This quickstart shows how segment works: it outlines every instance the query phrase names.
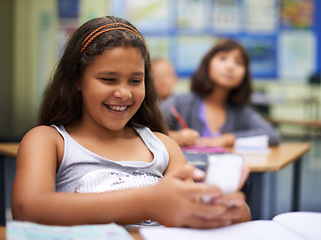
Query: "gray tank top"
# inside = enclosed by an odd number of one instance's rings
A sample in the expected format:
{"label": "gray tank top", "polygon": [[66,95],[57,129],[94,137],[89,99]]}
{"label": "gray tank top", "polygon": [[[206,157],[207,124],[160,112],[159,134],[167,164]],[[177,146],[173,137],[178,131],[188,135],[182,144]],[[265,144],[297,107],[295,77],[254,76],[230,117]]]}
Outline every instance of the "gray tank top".
{"label": "gray tank top", "polygon": [[78,192],[82,193],[101,192],[140,187],[148,186],[156,184],[162,177],[168,165],[169,157],[167,150],[163,143],[153,134],[149,128],[134,128],[154,157],[153,161],[149,163],[137,160],[129,161],[113,161],[102,157],[90,151],[82,146],[69,135],[63,126],[54,126],[64,139],[64,153],[61,165],[58,170],[56,176],[56,192]]}

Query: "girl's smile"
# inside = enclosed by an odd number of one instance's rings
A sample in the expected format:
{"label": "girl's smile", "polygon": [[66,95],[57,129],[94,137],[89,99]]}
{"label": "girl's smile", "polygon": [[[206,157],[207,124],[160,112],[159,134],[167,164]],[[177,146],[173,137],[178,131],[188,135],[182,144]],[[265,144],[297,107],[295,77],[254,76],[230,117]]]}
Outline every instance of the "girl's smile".
{"label": "girl's smile", "polygon": [[113,106],[105,104],[105,106],[112,110],[117,112],[124,111],[130,106]]}

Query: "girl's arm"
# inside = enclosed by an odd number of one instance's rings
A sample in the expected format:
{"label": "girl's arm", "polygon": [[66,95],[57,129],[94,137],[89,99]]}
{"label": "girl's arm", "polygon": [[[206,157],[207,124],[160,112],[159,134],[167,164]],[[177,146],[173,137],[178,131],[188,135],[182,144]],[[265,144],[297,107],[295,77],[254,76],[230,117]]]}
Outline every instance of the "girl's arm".
{"label": "girl's arm", "polygon": [[176,169],[178,169],[185,165],[187,162],[185,157],[181,149],[174,139],[171,138],[164,134],[158,132],[154,132],[155,135],[162,141],[166,148],[168,152],[169,156],[169,163],[164,175],[165,175],[170,172],[171,172]]}
{"label": "girl's arm", "polygon": [[221,215],[227,210],[223,204],[211,205],[193,201],[193,199],[206,195],[211,195],[214,199],[221,196],[220,191],[215,187],[204,184],[196,184],[188,179],[198,180],[204,177],[204,173],[189,165],[185,165],[185,159],[177,146],[173,146],[174,151],[170,150],[170,157],[177,153],[177,161],[172,161],[168,167],[165,177],[156,185],[148,187],[102,193],[78,194],[74,193],[61,193],[55,192],[55,176],[57,169],[57,159],[62,157],[63,140],[54,128],[43,126],[32,129],[26,134],[20,145],[17,158],[17,166],[12,195],[12,210],[14,220],[31,221],[45,224],[62,225],[95,224],[115,222],[121,224],[136,223],[149,218],[167,226],[187,226],[201,228],[223,226],[222,221],[217,221],[217,216]]}
{"label": "girl's arm", "polygon": [[14,219],[19,220],[32,221],[47,224],[69,225],[80,224],[106,223],[110,222],[131,223],[145,219],[149,216],[145,209],[147,196],[145,189],[136,189],[125,191],[118,191],[99,194],[87,194],[59,193],[55,192],[55,177],[57,169],[57,159],[62,159],[62,157],[57,155],[63,153],[63,139],[53,127],[41,126],[33,129],[26,134],[20,144],[17,159],[17,166],[13,188],[12,197],[12,210]]}

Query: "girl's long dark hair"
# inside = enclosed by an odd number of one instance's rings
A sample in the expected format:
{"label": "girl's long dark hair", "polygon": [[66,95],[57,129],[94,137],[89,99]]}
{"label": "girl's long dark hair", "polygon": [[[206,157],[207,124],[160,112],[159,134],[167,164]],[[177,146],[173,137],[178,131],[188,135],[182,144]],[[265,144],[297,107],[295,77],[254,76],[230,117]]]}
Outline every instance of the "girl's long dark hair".
{"label": "girl's long dark hair", "polygon": [[192,91],[203,97],[210,95],[214,91],[215,86],[209,75],[209,67],[211,59],[219,52],[223,51],[227,52],[238,48],[241,52],[246,70],[245,75],[240,86],[239,86],[231,91],[227,101],[234,105],[243,105],[249,103],[252,91],[252,79],[249,67],[250,59],[249,55],[246,49],[240,44],[236,41],[232,39],[223,39],[213,46],[203,58],[198,68],[192,77],[191,90]]}
{"label": "girl's long dark hair", "polygon": [[[118,47],[133,47],[139,50],[144,60],[145,66],[145,98],[137,112],[127,124],[127,126],[136,127],[148,127],[153,131],[166,132],[165,124],[163,122],[160,111],[157,104],[157,96],[151,75],[151,71],[150,56],[145,42],[135,27],[127,21],[116,17],[108,16],[98,18],[91,20],[84,24],[71,36],[66,45],[62,56],[54,73],[52,80],[46,89],[40,109],[38,121],[38,125],[67,125],[73,123],[81,118],[82,110],[82,98],[81,93],[76,87],[78,82],[86,67],[93,62],[96,56],[101,54],[105,50],[109,50]],[[115,28],[120,26],[116,23],[126,24],[129,29],[134,29],[134,31],[118,29],[107,31],[95,38],[86,48],[83,52],[81,52],[82,44],[85,38],[96,29],[101,26],[108,24],[112,24],[109,28]]]}

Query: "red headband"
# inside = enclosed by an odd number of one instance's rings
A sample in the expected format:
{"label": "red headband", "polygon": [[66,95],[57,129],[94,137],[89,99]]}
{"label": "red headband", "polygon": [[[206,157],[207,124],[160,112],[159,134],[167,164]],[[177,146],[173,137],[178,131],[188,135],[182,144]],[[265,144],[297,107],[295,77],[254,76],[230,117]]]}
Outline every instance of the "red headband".
{"label": "red headband", "polygon": [[[137,30],[130,26],[126,24],[122,23],[110,23],[112,24],[108,24],[101,26],[94,30],[83,40],[81,50],[80,52],[83,53],[83,52],[92,41],[99,36],[104,33],[113,30],[126,30],[131,32],[138,37],[144,42],[143,38],[139,32]],[[109,28],[101,30],[103,28],[110,26],[114,26],[117,25],[121,25],[126,27],[119,27]],[[99,31],[100,30],[102,31]]]}

